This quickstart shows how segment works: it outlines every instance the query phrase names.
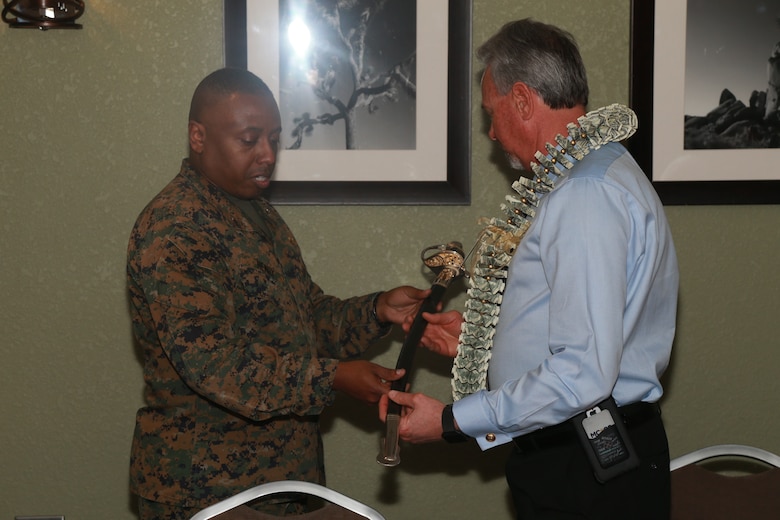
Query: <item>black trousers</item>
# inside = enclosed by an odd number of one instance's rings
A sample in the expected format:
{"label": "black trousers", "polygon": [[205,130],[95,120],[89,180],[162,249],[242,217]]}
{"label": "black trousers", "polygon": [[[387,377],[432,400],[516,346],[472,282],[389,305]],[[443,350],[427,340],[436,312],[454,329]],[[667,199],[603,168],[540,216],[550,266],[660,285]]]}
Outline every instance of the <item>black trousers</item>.
{"label": "black trousers", "polygon": [[640,459],[640,466],[603,484],[596,480],[585,452],[572,430],[571,442],[562,442],[551,446],[516,448],[510,456],[506,466],[506,476],[519,520],[668,520],[670,512],[670,482],[668,442],[660,413],[641,424],[627,425],[630,438]]}

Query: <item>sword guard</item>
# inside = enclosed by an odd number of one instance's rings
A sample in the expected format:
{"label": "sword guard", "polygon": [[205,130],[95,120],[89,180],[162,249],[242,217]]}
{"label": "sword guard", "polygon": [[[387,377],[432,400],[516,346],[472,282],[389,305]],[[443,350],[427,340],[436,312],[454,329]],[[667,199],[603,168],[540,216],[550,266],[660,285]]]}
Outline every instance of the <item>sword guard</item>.
{"label": "sword guard", "polygon": [[467,276],[464,266],[465,256],[460,242],[454,241],[446,244],[433,245],[426,248],[421,252],[421,258],[423,263],[436,274],[438,278],[436,283],[440,283],[438,279],[443,278],[449,281],[460,276]]}

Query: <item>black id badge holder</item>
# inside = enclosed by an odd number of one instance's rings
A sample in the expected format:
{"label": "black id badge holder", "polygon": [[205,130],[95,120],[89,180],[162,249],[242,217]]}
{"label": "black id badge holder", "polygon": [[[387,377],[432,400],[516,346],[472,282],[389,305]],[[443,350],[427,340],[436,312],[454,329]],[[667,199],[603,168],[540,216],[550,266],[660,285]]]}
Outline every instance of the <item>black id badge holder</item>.
{"label": "black id badge holder", "polygon": [[611,397],[592,408],[574,417],[573,422],[578,435],[598,481],[602,483],[639,466],[639,459],[633,447],[617,408],[615,400]]}

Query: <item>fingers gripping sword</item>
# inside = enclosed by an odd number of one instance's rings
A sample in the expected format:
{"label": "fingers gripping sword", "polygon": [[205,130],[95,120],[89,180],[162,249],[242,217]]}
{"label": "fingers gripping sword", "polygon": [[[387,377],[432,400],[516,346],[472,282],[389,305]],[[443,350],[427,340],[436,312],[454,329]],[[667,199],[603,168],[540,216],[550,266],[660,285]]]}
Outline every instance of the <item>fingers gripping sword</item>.
{"label": "fingers gripping sword", "polygon": [[[457,241],[442,245],[430,246],[422,251],[421,256],[423,263],[437,275],[432,285],[430,295],[424,300],[419,309],[404,341],[396,365],[396,369],[405,369],[405,375],[400,379],[393,382],[391,386],[393,390],[405,391],[407,386],[415,353],[428,322],[421,316],[424,312],[435,313],[449,284],[455,279],[466,274],[463,265],[465,259],[461,244]],[[399,427],[401,412],[401,406],[389,400],[386,418],[386,435],[383,440],[381,450],[376,459],[379,464],[390,467],[400,464]]]}

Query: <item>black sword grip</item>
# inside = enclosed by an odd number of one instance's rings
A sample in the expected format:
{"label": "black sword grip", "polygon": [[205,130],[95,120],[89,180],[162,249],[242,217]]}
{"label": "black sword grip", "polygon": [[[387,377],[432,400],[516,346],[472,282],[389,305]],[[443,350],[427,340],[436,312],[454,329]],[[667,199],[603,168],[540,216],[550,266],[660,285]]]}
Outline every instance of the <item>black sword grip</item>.
{"label": "black sword grip", "polygon": [[[401,378],[392,382],[391,387],[394,390],[405,391],[409,379],[414,358],[416,351],[425,329],[428,323],[422,316],[423,312],[432,313],[437,312],[437,308],[446,290],[445,285],[435,284],[431,286],[431,293],[422,303],[406,337],[403,343],[396,365],[396,369],[405,369],[405,375]],[[400,414],[401,406],[389,400],[388,407],[388,414]]]}

